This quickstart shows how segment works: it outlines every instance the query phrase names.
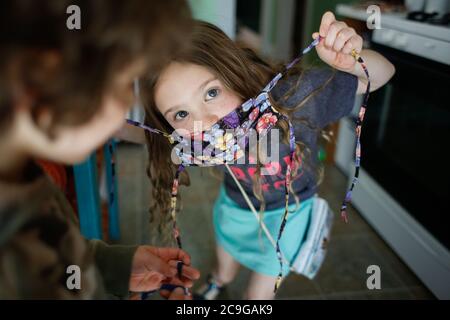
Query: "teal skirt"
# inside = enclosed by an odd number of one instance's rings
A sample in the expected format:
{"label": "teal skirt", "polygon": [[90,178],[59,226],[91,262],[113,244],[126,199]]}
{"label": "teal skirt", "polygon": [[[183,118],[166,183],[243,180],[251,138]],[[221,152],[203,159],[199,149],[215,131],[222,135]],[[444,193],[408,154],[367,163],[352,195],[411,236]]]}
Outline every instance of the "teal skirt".
{"label": "teal skirt", "polygon": [[[280,270],[280,265],[274,248],[260,226],[253,213],[249,210],[241,207],[227,195],[222,185],[218,198],[215,203],[213,211],[213,220],[217,243],[236,260],[242,265],[258,273],[276,277]],[[312,198],[301,201],[300,206],[294,213],[297,204],[293,204],[289,206],[290,213],[282,236],[280,242],[280,248],[287,260],[292,262],[298,253],[307,229],[312,209]],[[264,212],[264,221],[272,237],[276,241],[285,207],[281,208]],[[283,276],[287,275],[290,267],[283,263]]]}

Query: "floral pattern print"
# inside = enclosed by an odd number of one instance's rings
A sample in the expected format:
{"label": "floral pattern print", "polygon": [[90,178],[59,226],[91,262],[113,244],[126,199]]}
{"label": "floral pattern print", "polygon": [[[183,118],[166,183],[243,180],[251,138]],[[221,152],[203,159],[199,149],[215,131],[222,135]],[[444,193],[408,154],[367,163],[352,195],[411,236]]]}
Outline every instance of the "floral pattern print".
{"label": "floral pattern print", "polygon": [[275,125],[278,120],[278,118],[270,112],[265,114],[258,120],[257,126],[256,124],[256,129],[258,133],[261,133],[261,131],[266,130],[267,130]]}

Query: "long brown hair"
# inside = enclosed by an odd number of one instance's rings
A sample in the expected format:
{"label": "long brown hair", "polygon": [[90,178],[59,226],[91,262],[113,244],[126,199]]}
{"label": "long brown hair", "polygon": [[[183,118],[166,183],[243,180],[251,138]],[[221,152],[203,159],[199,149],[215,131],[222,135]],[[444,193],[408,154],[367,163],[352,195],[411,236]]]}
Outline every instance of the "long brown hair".
{"label": "long brown hair", "polygon": [[[179,53],[173,61],[192,64],[207,67],[224,85],[244,101],[258,94],[267,83],[276,75],[280,68],[261,59],[253,50],[240,47],[218,28],[207,22],[197,21],[194,26],[189,45],[187,49]],[[147,172],[152,184],[152,203],[150,207],[151,221],[156,221],[160,232],[164,232],[170,218],[169,212],[170,208],[171,188],[176,167],[171,160],[171,147],[164,137],[146,132],[146,136],[149,158],[149,164]],[[141,80],[141,88],[142,98],[146,113],[145,123],[150,126],[170,133],[173,129],[158,110],[154,97],[154,90],[159,74],[155,74]],[[297,81],[295,85],[276,101],[271,97],[272,102],[275,108],[290,117],[300,108],[319,90],[327,84],[329,80],[313,92],[300,103],[293,107],[287,107],[286,102],[295,91],[302,80],[303,70],[297,66],[289,71],[288,75],[284,79],[296,77]],[[260,203],[260,213],[264,212],[265,205],[260,178],[261,162],[257,158],[257,168],[253,183],[253,191]],[[302,159],[304,168],[312,161],[304,161],[308,157],[309,149],[298,140],[294,167],[298,167],[299,159]],[[286,121],[279,120],[278,126],[281,130],[284,144],[289,142],[288,125]],[[180,177],[180,184],[189,185],[189,177],[185,170]],[[305,119],[295,119],[310,125]]]}

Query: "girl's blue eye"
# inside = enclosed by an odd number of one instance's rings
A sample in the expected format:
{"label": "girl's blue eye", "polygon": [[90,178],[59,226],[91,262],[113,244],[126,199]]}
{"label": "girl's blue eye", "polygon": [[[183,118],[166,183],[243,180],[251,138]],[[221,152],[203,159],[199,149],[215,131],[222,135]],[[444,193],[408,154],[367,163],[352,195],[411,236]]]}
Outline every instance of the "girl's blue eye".
{"label": "girl's blue eye", "polygon": [[215,88],[211,89],[210,88],[207,92],[205,100],[207,101],[212,99],[218,96],[219,92],[219,89]]}
{"label": "girl's blue eye", "polygon": [[190,114],[186,111],[183,110],[179,111],[175,114],[175,120],[182,120],[188,116]]}

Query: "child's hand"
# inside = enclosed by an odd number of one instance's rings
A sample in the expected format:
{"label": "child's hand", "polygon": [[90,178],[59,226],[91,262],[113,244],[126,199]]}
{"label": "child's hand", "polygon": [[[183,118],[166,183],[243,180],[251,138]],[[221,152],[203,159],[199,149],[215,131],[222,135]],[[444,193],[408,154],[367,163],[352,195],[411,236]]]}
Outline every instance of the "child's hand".
{"label": "child's hand", "polygon": [[192,295],[186,295],[184,291],[179,287],[177,287],[172,291],[166,290],[162,290],[160,291],[160,295],[164,298],[168,300],[192,300]]}
{"label": "child's hand", "polygon": [[[139,246],[133,258],[131,273],[129,284],[129,290],[133,292],[146,292],[159,289],[163,283],[168,283],[185,287],[192,287],[193,281],[199,278],[200,274],[198,270],[190,266],[190,256],[182,250],[174,248],[160,248],[149,246]],[[182,275],[181,279],[177,275],[177,264],[179,260],[183,262]]]}
{"label": "child's hand", "polygon": [[321,60],[336,69],[347,72],[353,72],[356,62],[353,56],[349,53],[354,49],[360,54],[363,43],[362,37],[357,34],[354,29],[347,26],[344,22],[336,20],[334,14],[328,11],[322,17],[319,33],[316,32],[312,35],[315,40],[319,35],[324,38],[320,42],[316,47],[316,50]]}

